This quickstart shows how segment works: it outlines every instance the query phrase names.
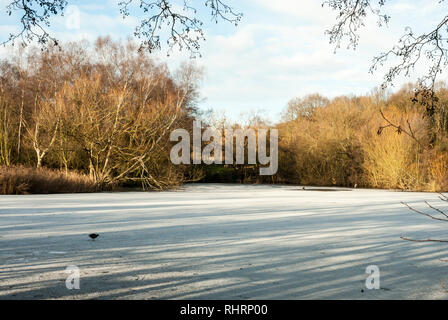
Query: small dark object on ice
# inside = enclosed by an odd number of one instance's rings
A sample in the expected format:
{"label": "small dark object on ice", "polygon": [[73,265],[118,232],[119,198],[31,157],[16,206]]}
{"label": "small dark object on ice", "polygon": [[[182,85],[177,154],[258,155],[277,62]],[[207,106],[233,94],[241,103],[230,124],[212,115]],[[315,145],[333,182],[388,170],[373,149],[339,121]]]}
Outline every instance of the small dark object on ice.
{"label": "small dark object on ice", "polygon": [[93,234],[89,234],[89,237],[93,240],[95,240],[99,235],[100,234],[91,233]]}

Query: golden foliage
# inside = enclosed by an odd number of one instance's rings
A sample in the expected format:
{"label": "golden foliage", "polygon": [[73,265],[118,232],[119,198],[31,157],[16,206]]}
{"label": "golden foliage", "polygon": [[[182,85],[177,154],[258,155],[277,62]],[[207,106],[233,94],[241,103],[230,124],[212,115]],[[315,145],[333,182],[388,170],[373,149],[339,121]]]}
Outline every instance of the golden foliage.
{"label": "golden foliage", "polygon": [[[280,138],[279,172],[278,181],[283,182],[317,185],[361,186],[366,187],[409,190],[443,191],[448,189],[448,150],[446,142],[439,125],[434,129],[434,122],[425,114],[425,110],[412,103],[408,90],[403,90],[387,100],[377,99],[373,96],[335,98],[326,105],[315,109],[312,117],[298,117],[293,120],[279,124]],[[440,106],[439,123],[446,120],[440,115],[444,109]],[[435,140],[433,130],[438,132]],[[390,127],[389,122],[395,125]]]}

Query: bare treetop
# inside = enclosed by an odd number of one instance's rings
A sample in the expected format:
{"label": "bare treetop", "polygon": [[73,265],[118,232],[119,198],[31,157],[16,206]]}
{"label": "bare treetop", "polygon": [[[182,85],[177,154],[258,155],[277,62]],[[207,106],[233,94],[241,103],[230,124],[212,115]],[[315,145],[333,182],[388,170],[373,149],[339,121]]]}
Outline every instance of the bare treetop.
{"label": "bare treetop", "polygon": [[[374,57],[370,71],[374,72],[379,66],[383,66],[388,60],[393,59],[398,61],[388,69],[384,77],[383,88],[392,84],[398,75],[410,76],[414,72],[416,67],[419,63],[425,66],[427,70],[424,75],[417,79],[419,85],[424,89],[433,91],[436,82],[440,74],[448,63],[448,16],[445,16],[442,20],[435,23],[427,32],[420,34],[415,34],[411,27],[406,27],[403,35],[393,48]],[[356,48],[359,41],[359,32],[361,28],[365,26],[365,20],[369,15],[373,15],[377,17],[379,26],[387,25],[391,17],[383,12],[384,7],[386,0],[329,0],[323,2],[323,6],[327,6],[338,12],[336,24],[326,33],[330,36],[330,43],[336,44],[336,49],[339,48],[344,39],[348,41],[348,48]],[[445,0],[433,0],[440,4]]]}
{"label": "bare treetop", "polygon": [[338,11],[337,20],[336,24],[329,30],[325,31],[330,37],[330,42],[336,45],[336,49],[340,48],[342,41],[348,38],[348,48],[356,48],[359,42],[359,29],[365,26],[364,19],[370,14],[376,15],[378,18],[378,25],[381,26],[388,23],[390,16],[381,13],[381,7],[384,6],[386,0],[379,0],[376,7],[376,1],[372,4],[373,1],[367,0],[329,0],[323,2],[322,6],[327,6],[336,11]]}
{"label": "bare treetop", "polygon": [[[203,0],[201,4],[192,4],[193,0],[156,0],[152,1],[138,0],[119,0],[118,4],[120,8],[120,12],[124,18],[130,15],[130,10],[132,6],[144,14],[135,29],[134,35],[141,40],[141,47],[150,51],[161,49],[165,40],[168,47],[168,54],[176,45],[181,49],[186,49],[194,56],[199,55],[200,43],[205,39],[203,29],[203,22],[198,18],[197,11],[200,5],[207,8],[211,11],[212,22],[217,23],[220,19],[237,25],[241,20],[242,14],[234,11],[232,7],[220,0]],[[21,16],[20,21],[20,31],[9,35],[8,39],[4,40],[1,44],[12,43],[18,40],[25,44],[36,40],[41,46],[49,43],[58,44],[58,40],[48,32],[51,16],[63,15],[68,4],[67,0],[14,0],[7,7],[7,12],[10,16],[14,12],[19,12]],[[168,30],[166,38],[162,40],[164,29]]]}
{"label": "bare treetop", "polygon": [[[151,52],[166,46],[169,54],[175,47],[189,51],[192,56],[200,56],[200,49],[201,43],[205,38],[203,27],[203,22],[197,10],[205,8],[209,10],[212,22],[216,23],[221,20],[237,25],[241,20],[242,14],[236,11],[228,4],[230,0],[204,0],[200,1],[186,0],[117,0],[120,12],[124,18],[136,12],[143,13],[134,31],[134,35],[141,40],[141,49],[146,49]],[[393,84],[399,75],[410,76],[415,72],[417,65],[421,65],[427,70],[417,80],[420,86],[425,90],[433,91],[436,81],[448,63],[448,14],[422,34],[416,34],[409,26],[405,29],[404,33],[393,48],[374,57],[370,70],[371,72],[393,60],[392,64],[384,76],[383,87]],[[379,26],[387,25],[391,18],[385,11],[386,0],[323,0],[322,5],[328,7],[337,12],[336,23],[327,32],[331,41],[338,49],[344,41],[348,40],[348,48],[356,48],[360,39],[360,31],[365,25],[367,16],[375,16]],[[58,44],[58,40],[51,35],[48,30],[52,16],[63,15],[70,0],[11,0],[6,10],[10,16],[14,11],[20,14],[20,31],[11,34],[2,44],[18,41],[29,43],[35,40],[44,46],[50,43]],[[441,7],[444,0],[435,0]]]}
{"label": "bare treetop", "polygon": [[54,0],[50,1],[40,0],[14,0],[7,5],[7,12],[10,17],[13,12],[17,11],[21,14],[20,23],[21,30],[19,32],[10,34],[7,40],[3,41],[2,44],[13,42],[17,39],[21,39],[23,43],[27,43],[37,39],[38,43],[44,45],[51,41],[55,44],[58,44],[57,40],[50,35],[46,29],[51,25],[49,21],[52,16],[63,15],[63,12],[68,3],[66,0]]}

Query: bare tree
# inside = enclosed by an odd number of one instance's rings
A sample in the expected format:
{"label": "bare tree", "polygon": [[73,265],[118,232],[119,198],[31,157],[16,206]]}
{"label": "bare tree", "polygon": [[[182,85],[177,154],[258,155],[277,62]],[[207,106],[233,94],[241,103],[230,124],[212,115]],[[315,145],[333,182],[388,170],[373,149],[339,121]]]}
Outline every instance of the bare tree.
{"label": "bare tree", "polygon": [[97,64],[65,84],[61,90],[64,94],[62,99],[63,113],[61,124],[62,131],[59,143],[60,158],[67,169],[67,147],[76,141],[78,153],[87,158],[88,171],[95,182],[102,186],[139,183],[146,189],[162,189],[183,182],[184,168],[173,166],[169,160],[169,151],[170,147],[169,134],[174,126],[186,127],[186,123],[193,111],[198,89],[196,83],[200,78],[200,73],[192,66],[186,65],[174,80],[165,66],[157,66],[146,52],[138,52],[137,47],[131,43],[124,45],[114,42],[108,38],[97,40],[93,51]]}
{"label": "bare tree", "polygon": [[[426,73],[418,78],[418,82],[421,87],[433,91],[437,79],[448,63],[448,15],[441,20],[435,23],[429,28],[427,32],[420,34],[415,34],[411,27],[406,27],[405,32],[393,48],[374,57],[370,70],[372,73],[392,58],[396,58],[398,62],[390,67],[384,78],[383,86],[392,85],[397,76],[401,75],[410,76],[414,71],[417,64],[428,66]],[[365,21],[368,16],[375,16],[379,26],[387,25],[391,17],[383,11],[386,0],[328,0],[323,2],[323,6],[327,6],[337,12],[337,19],[336,23],[327,33],[330,38],[330,42],[339,48],[344,40],[348,40],[348,48],[356,48],[359,42],[359,30],[365,26]],[[440,4],[445,0],[434,0]]]}
{"label": "bare tree", "polygon": [[[192,0],[118,0],[121,14],[124,18],[130,15],[133,10],[139,11],[144,13],[135,29],[134,35],[141,39],[141,49],[145,48],[151,51],[161,48],[163,44],[168,45],[168,55],[174,47],[190,51],[193,56],[200,55],[199,51],[201,42],[205,39],[203,29],[203,23],[197,10],[208,8],[212,17],[212,21],[216,23],[223,20],[237,25],[242,20],[242,14],[234,10],[227,1],[219,0],[204,0],[199,4],[194,4]],[[448,47],[448,15],[442,19],[426,32],[421,34],[416,34],[408,27],[396,45],[386,52],[380,54],[374,58],[370,71],[374,71],[393,57],[398,58],[398,63],[390,67],[384,78],[384,85],[392,84],[398,75],[411,75],[418,63],[428,65],[427,72],[417,80],[422,87],[432,89],[438,77],[448,63],[447,51]],[[337,11],[337,20],[334,26],[327,32],[331,41],[338,49],[343,41],[348,39],[348,47],[356,48],[359,42],[359,30],[364,27],[367,16],[375,16],[379,26],[387,25],[391,18],[388,14],[383,12],[387,0],[326,0],[321,4]],[[48,29],[51,16],[63,15],[69,0],[30,0],[26,1],[14,0],[7,5],[7,14],[19,13],[20,19],[20,31],[10,34],[3,44],[20,40],[25,44],[35,40],[44,45],[51,43],[57,44],[58,40],[49,33]],[[441,3],[445,0],[433,0]]]}
{"label": "bare tree", "polygon": [[58,106],[59,102],[57,101],[62,98],[56,95],[54,96],[40,97],[36,96],[35,110],[32,119],[33,123],[32,127],[28,127],[26,128],[33,147],[35,151],[37,160],[36,167],[39,168],[42,166],[42,162],[45,156],[55,143],[60,123],[60,114]]}
{"label": "bare tree", "polygon": [[[414,212],[427,217],[429,218],[437,221],[448,222],[448,214],[447,214],[442,210],[430,204],[426,201],[424,202],[433,213],[428,213],[421,210],[416,209],[408,204],[403,202],[401,203],[404,205],[409,209]],[[406,237],[401,237],[401,239],[414,242],[441,242],[448,243],[448,240],[432,239],[413,239]],[[448,197],[442,194],[440,194],[439,199],[445,202],[448,202]]]}
{"label": "bare tree", "polygon": [[11,133],[13,132],[12,127],[12,109],[13,109],[11,100],[6,91],[2,86],[0,92],[0,165],[10,165],[12,160],[12,141]]}
{"label": "bare tree", "polygon": [[[161,48],[163,42],[169,47],[168,54],[176,45],[181,49],[187,49],[193,56],[199,55],[200,43],[205,39],[203,29],[203,21],[199,19],[197,12],[199,8],[204,7],[210,10],[212,21],[216,23],[221,20],[227,21],[236,25],[241,21],[242,14],[234,11],[232,7],[222,0],[202,0],[202,4],[189,0],[117,0],[123,19],[130,15],[131,8],[144,13],[133,34],[141,40],[141,49],[145,48],[151,51]],[[63,15],[69,1],[65,0],[13,0],[7,6],[7,13],[11,15],[16,12],[20,15],[20,31],[16,33],[11,33],[7,39],[2,42],[3,44],[20,40],[24,43],[29,43],[36,40],[44,46],[50,43],[58,44],[58,40],[49,33],[50,19],[54,16]],[[165,29],[168,35],[165,40],[162,36]]]}
{"label": "bare tree", "polygon": [[285,111],[283,113],[282,118],[286,121],[294,120],[300,118],[312,119],[314,113],[316,108],[325,106],[329,103],[328,99],[316,93],[317,94],[311,94],[306,96],[302,98],[296,98],[289,101]]}

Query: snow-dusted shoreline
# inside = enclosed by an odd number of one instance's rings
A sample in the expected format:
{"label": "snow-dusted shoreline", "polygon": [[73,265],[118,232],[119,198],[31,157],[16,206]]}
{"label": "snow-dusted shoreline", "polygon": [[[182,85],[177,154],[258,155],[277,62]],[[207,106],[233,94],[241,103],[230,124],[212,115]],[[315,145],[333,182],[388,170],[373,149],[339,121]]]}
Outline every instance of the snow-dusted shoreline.
{"label": "snow-dusted shoreline", "polygon": [[[411,212],[399,202],[407,202],[419,208],[426,209],[424,201],[443,207],[436,194],[397,192],[377,190],[350,190],[329,192],[301,190],[298,186],[229,185],[200,184],[186,186],[179,191],[145,193],[141,192],[13,196],[0,196],[0,299],[87,299],[91,298],[114,299],[435,299],[448,298],[448,293],[442,286],[448,287],[448,263],[439,259],[448,259],[448,243],[414,243],[401,240],[400,236],[448,239],[447,225]],[[381,272],[381,290],[365,290],[365,270],[368,265],[377,265]],[[65,267],[76,264],[81,270],[80,290],[67,290],[65,286]],[[87,235],[93,232],[101,234],[97,240],[91,242]]]}

